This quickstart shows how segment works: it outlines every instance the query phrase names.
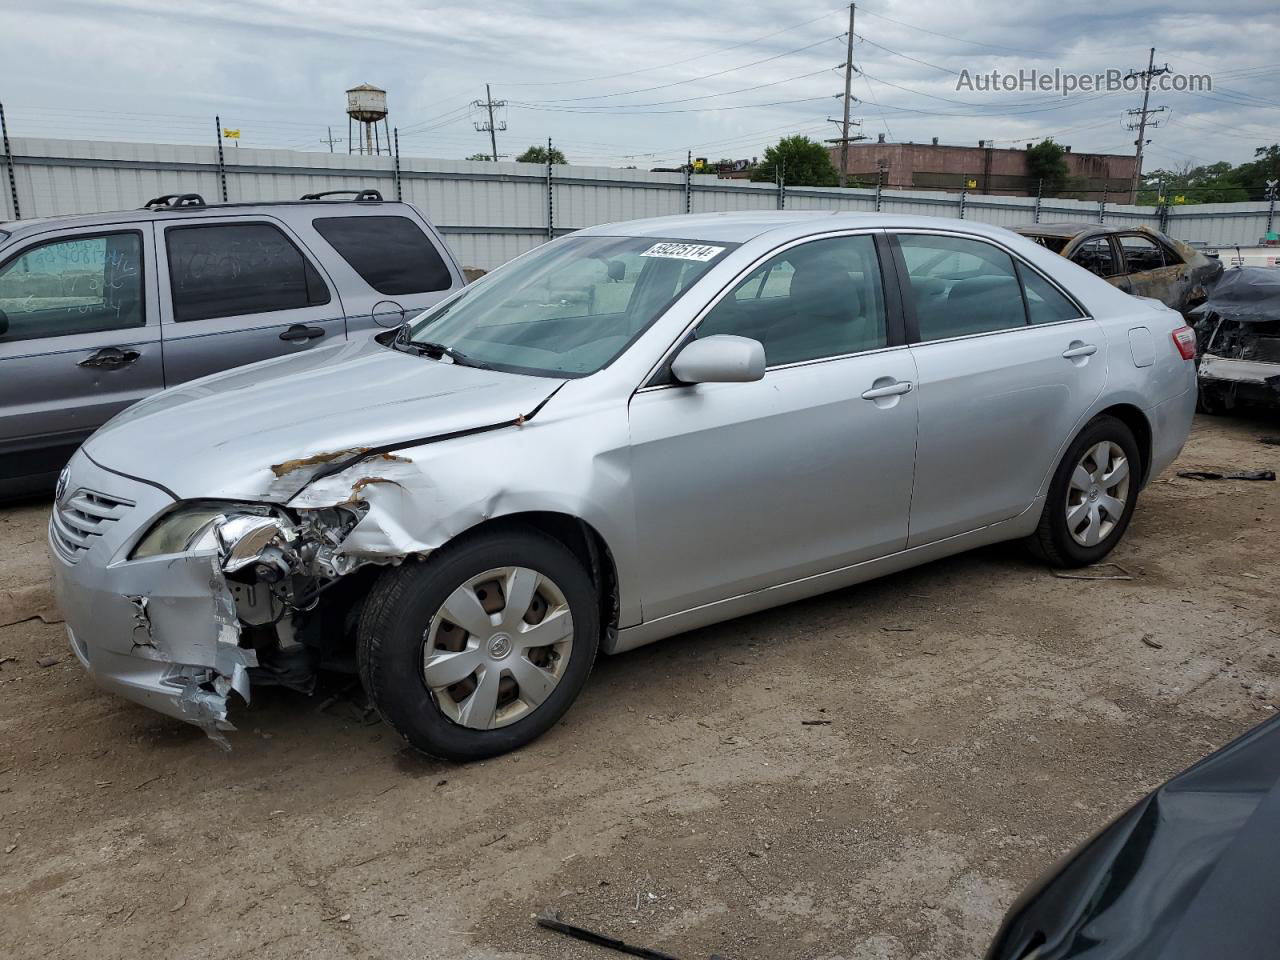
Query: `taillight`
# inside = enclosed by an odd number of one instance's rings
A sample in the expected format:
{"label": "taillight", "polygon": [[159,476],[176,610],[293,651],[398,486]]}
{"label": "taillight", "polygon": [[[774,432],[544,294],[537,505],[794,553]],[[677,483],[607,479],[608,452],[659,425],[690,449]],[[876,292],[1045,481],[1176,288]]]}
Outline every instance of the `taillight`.
{"label": "taillight", "polygon": [[1190,360],[1194,359],[1196,348],[1196,337],[1193,329],[1188,326],[1182,326],[1172,331],[1172,338],[1177,349],[1184,360]]}

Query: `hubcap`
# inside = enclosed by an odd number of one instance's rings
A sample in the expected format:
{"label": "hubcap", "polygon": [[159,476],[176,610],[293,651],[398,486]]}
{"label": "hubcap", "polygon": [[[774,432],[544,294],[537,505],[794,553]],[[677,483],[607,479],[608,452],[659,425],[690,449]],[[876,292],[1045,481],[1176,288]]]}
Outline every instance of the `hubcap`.
{"label": "hubcap", "polygon": [[1065,505],[1067,527],[1073,539],[1082,546],[1096,546],[1110,536],[1123,515],[1130,487],[1130,471],[1128,461],[1121,447],[1110,441],[1101,441],[1085,451],[1071,474]]}
{"label": "hubcap", "polygon": [[562,679],[573,647],[573,620],[562,590],[549,578],[525,566],[490,569],[466,581],[451,593],[425,630],[422,678],[442,711],[454,723],[477,730],[495,729],[518,721],[542,704]]}

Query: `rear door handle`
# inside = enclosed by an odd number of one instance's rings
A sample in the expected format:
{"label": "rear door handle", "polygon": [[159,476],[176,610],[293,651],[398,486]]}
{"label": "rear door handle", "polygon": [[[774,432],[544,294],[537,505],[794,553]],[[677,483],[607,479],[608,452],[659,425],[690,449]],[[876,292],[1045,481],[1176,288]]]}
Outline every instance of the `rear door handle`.
{"label": "rear door handle", "polygon": [[914,388],[911,381],[896,381],[885,385],[870,388],[861,394],[863,400],[874,400],[882,398],[907,394]]}
{"label": "rear door handle", "polygon": [[1071,359],[1091,356],[1097,353],[1098,347],[1092,344],[1085,344],[1077,341],[1070,346],[1067,350],[1062,353],[1062,358]]}
{"label": "rear door handle", "polygon": [[95,368],[116,369],[137,361],[140,357],[140,353],[136,350],[107,347],[99,350],[87,358],[78,362],[78,366]]}
{"label": "rear door handle", "polygon": [[317,327],[312,327],[300,324],[296,324],[279,334],[279,339],[286,341],[297,341],[310,340],[322,337],[325,335],[324,329]]}

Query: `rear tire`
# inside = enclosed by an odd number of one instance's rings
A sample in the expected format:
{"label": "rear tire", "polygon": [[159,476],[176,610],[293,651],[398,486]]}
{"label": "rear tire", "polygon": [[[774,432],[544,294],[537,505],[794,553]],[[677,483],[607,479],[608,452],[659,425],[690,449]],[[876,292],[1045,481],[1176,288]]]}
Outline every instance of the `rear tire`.
{"label": "rear tire", "polygon": [[471,761],[511,751],[539,737],[562,717],[584,686],[596,656],[600,635],[599,603],[592,580],[578,559],[562,543],[532,528],[515,528],[462,540],[438,550],[425,562],[407,564],[384,572],[373,586],[360,618],[357,649],[362,682],[382,717],[419,751],[448,760]]}
{"label": "rear tire", "polygon": [[1087,424],[1066,451],[1053,477],[1037,531],[1028,540],[1034,553],[1052,566],[1066,568],[1087,566],[1103,559],[1123,537],[1135,509],[1143,466],[1136,441],[1130,428],[1117,418],[1103,415]]}

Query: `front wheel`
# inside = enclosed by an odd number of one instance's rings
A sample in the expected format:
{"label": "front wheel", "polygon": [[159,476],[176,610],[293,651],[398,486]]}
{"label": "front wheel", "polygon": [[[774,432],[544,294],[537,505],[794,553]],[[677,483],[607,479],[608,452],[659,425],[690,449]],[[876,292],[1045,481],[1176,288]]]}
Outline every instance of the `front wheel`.
{"label": "front wheel", "polygon": [[584,685],[597,653],[600,630],[599,603],[592,580],[574,554],[559,542],[531,528],[477,536],[445,547],[423,562],[386,571],[374,585],[361,616],[357,645],[362,679],[380,714],[414,747],[433,756],[460,761],[481,759],[521,747],[549,729],[567,710]]}
{"label": "front wheel", "polygon": [[1098,562],[1114,548],[1126,530],[1136,504],[1141,473],[1140,455],[1132,431],[1122,421],[1110,416],[1102,416],[1089,423],[1070,446],[1058,467],[1050,486],[1038,529],[1029,540],[1033,550],[1049,563],[1059,567],[1079,567]]}

